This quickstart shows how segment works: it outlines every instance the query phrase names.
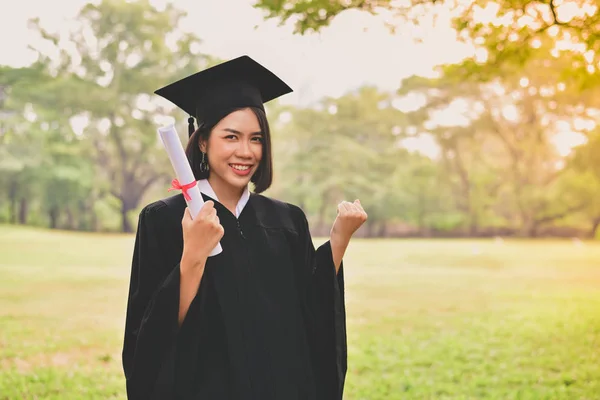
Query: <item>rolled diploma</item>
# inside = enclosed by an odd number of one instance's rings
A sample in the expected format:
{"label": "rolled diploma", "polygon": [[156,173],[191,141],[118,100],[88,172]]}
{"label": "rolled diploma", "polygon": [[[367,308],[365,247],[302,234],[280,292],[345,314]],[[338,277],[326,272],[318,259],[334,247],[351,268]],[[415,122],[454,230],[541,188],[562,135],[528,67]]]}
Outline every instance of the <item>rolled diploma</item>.
{"label": "rolled diploma", "polygon": [[[177,132],[173,124],[163,127],[157,129],[169,157],[177,178],[181,185],[185,185],[194,182],[195,178],[192,171]],[[193,219],[198,214],[204,203],[201,193],[197,185],[187,190],[191,200],[185,200],[188,206]],[[209,256],[213,256],[221,253],[222,248],[219,242],[216,247],[211,252]]]}

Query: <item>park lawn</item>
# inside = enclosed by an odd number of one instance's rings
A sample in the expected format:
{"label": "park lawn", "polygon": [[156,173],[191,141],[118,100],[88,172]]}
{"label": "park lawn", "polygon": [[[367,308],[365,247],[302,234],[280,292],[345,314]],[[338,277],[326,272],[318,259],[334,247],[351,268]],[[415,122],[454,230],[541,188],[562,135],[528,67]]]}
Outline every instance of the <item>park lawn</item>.
{"label": "park lawn", "polygon": [[[597,399],[600,393],[600,243],[564,241],[496,240],[356,240],[350,246],[345,261],[349,362],[345,400],[369,399]],[[125,399],[120,357],[133,237],[129,235],[110,235],[59,232],[0,226],[0,399]]]}

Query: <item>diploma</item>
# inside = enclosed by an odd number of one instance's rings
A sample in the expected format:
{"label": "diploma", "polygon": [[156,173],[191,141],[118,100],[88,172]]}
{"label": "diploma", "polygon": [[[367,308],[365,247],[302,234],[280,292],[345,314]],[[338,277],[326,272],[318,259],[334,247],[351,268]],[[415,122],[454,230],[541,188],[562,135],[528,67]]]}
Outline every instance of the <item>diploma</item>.
{"label": "diploma", "polygon": [[[177,177],[173,182],[174,188],[182,190],[185,199],[190,211],[192,218],[196,216],[204,204],[203,198],[199,189],[180,140],[173,124],[164,127],[158,128],[158,133],[167,152]],[[223,250],[219,242],[209,255],[212,256],[219,254]]]}

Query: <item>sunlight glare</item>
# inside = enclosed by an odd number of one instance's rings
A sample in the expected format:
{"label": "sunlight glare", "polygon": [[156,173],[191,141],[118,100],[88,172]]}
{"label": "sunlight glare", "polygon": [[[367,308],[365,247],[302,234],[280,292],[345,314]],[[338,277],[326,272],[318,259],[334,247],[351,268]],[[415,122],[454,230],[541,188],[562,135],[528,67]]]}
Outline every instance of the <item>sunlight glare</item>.
{"label": "sunlight glare", "polygon": [[410,137],[399,140],[399,146],[406,149],[411,152],[416,152],[430,158],[435,159],[439,156],[440,152],[440,148],[435,139],[431,134],[423,133],[415,137]]}

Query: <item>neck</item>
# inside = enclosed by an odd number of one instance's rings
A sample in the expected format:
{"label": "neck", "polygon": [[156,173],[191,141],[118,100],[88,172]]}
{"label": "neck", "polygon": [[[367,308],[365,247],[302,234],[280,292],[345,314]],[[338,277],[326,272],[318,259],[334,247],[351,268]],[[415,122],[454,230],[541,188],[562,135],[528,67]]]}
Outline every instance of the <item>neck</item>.
{"label": "neck", "polygon": [[244,191],[244,188],[238,188],[230,186],[219,180],[215,179],[211,179],[212,176],[208,178],[208,181],[215,193],[220,203],[224,205],[231,213],[235,215],[236,207]]}

